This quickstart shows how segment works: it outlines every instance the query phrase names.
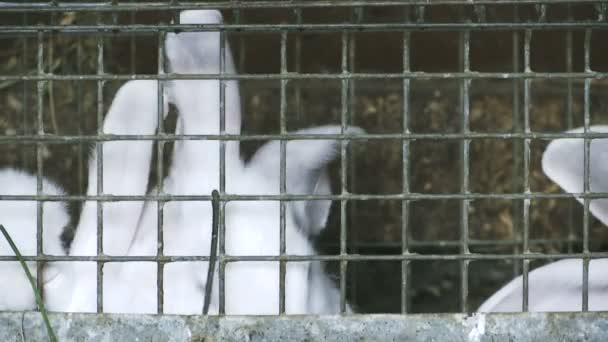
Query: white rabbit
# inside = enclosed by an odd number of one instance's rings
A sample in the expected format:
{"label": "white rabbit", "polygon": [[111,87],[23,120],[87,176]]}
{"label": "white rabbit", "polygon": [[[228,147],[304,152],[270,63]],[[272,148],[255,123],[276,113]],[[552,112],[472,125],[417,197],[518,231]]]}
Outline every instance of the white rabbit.
{"label": "white rabbit", "polygon": [[[219,189],[219,142],[202,140],[180,140],[175,142],[171,166],[167,177],[163,182],[162,193],[174,195],[210,195],[213,189]],[[211,229],[211,206],[209,201],[173,201],[165,204],[163,214],[164,254],[170,256],[209,256]],[[190,81],[171,81],[168,86],[169,96],[179,110],[176,134],[219,134],[219,118],[217,114],[220,103],[219,80]],[[181,262],[165,264],[164,269],[164,313],[201,313],[203,304],[201,281],[204,287],[208,262]],[[219,33],[181,33],[182,40],[194,44],[204,44],[201,48],[184,49],[174,38],[176,34],[169,34],[166,43],[167,54],[171,61],[177,61],[179,57],[182,64],[170,63],[170,72],[219,74]],[[155,313],[157,309],[157,263],[129,263],[119,265],[118,275],[125,292],[134,281],[144,284],[131,295],[103,306],[105,312],[119,312]],[[129,256],[154,256],[157,252],[157,204],[149,201],[145,207],[143,216],[128,252]],[[240,134],[240,101],[237,82],[228,80],[226,95],[226,133]],[[180,23],[218,23],[223,19],[218,11],[185,11],[180,16]],[[228,183],[243,165],[239,157],[238,142],[226,143],[226,178]],[[226,53],[226,70],[234,70],[231,53],[227,46]]]}
{"label": "white rabbit", "polygon": [[[225,206],[226,233],[225,242],[226,254],[234,256],[279,256],[280,204],[276,201],[232,201]],[[225,278],[226,314],[277,314],[279,310],[279,262],[250,262],[227,263]],[[238,153],[238,142],[226,143],[226,192],[243,195],[275,195],[280,193],[280,142],[274,141],[263,145],[245,167]],[[286,191],[293,194],[330,194],[330,189],[325,167],[337,155],[339,143],[333,140],[294,140],[286,143]],[[313,269],[310,262],[290,262],[286,268],[286,312],[290,314],[321,313],[339,313],[339,296],[335,306],[337,291],[318,263]],[[220,101],[218,80],[186,81],[172,81],[173,98],[183,119],[182,128],[189,129],[200,126],[198,132],[219,133]],[[166,49],[171,70],[178,73],[218,73],[220,69],[219,32],[169,34],[167,38]],[[286,253],[293,255],[311,255],[315,253],[308,236],[324,229],[331,201],[290,201],[286,209]],[[226,85],[226,132],[236,134],[240,131],[240,107],[237,81],[228,81]],[[219,183],[219,142],[204,142],[208,163],[203,175],[212,181],[199,188],[208,194]],[[186,11],[181,14],[181,23],[222,23],[221,13],[215,11]],[[200,214],[187,219],[198,223],[198,235],[205,228],[202,239],[187,238],[188,241],[196,241],[194,247],[208,256],[210,215],[206,215],[207,221],[201,221]],[[203,301],[201,290],[205,282],[206,268],[193,264],[192,271],[199,273],[198,296],[201,300],[184,313],[199,313]],[[297,131],[302,134],[340,134],[340,126],[325,126]],[[226,74],[235,73],[230,50],[225,43]],[[164,289],[166,294],[183,297],[183,292]],[[217,305],[217,286],[214,286],[212,305]],[[166,275],[164,284],[169,285],[177,281]],[[359,133],[361,129],[349,128],[346,133]],[[183,236],[196,236],[193,230]],[[205,209],[208,213],[211,207],[207,204]],[[169,228],[168,234],[176,233]],[[172,302],[170,296],[165,303]],[[201,154],[201,146],[196,153]]]}
{"label": "white rabbit", "polygon": [[[226,229],[225,246],[227,254],[239,256],[279,255],[279,203],[275,201],[241,201],[228,203],[225,208]],[[279,309],[279,262],[239,262],[226,265],[226,314],[277,314]],[[163,192],[174,195],[209,194],[215,189],[219,189],[220,143],[216,140],[180,140],[175,143],[173,160],[168,176],[163,185]],[[211,209],[210,201],[175,201],[165,204],[163,230],[165,255],[206,256],[210,255]],[[220,130],[220,80],[175,80],[170,82],[170,97],[179,111],[177,134],[218,134]],[[236,194],[279,194],[279,142],[271,142],[262,147],[246,166],[240,158],[238,141],[226,142],[226,192]],[[299,194],[329,193],[329,183],[324,166],[336,156],[338,142],[331,140],[287,142],[287,192]],[[329,305],[336,302],[337,290],[318,265],[311,270],[310,262],[293,262],[287,264],[286,285],[286,313],[337,313],[340,305]],[[181,74],[217,74],[220,70],[220,34],[216,32],[194,32],[167,35],[166,46],[170,71]],[[196,314],[202,311],[208,262],[175,262],[164,265],[164,313]],[[331,201],[302,201],[289,203],[287,207],[286,224],[287,253],[303,255],[315,254],[307,235],[318,232],[324,227]],[[156,264],[123,263],[119,278],[122,284],[146,283],[111,307],[104,305],[104,309],[111,312],[156,312]],[[156,255],[157,207],[151,202],[146,205],[142,220],[128,255]],[[226,134],[240,134],[240,100],[237,80],[225,81],[225,120]],[[223,22],[219,11],[183,11],[180,16],[180,23],[215,24]],[[299,131],[314,134],[337,134],[341,130],[336,125]],[[225,73],[230,74],[236,73],[228,44],[225,45]],[[210,313],[218,313],[218,284],[217,273],[214,282]],[[355,133],[361,130],[351,128],[346,133]],[[123,290],[129,291],[128,284]]]}
{"label": "white rabbit", "polygon": [[[8,232],[23,256],[37,256],[37,201],[18,201],[2,200],[0,204],[0,222]],[[18,261],[1,261],[0,266],[0,311],[9,310],[29,310],[37,308],[34,293],[24,271]],[[64,202],[48,201],[42,204],[42,231],[43,253],[47,255],[61,256],[66,254],[61,242],[61,234],[64,228],[69,222],[69,216]],[[37,195],[37,176],[13,169],[1,169],[0,174],[0,195]],[[64,191],[56,184],[46,178],[42,178],[42,195],[65,195]],[[0,239],[0,255],[16,255],[2,235]],[[34,278],[37,273],[37,262],[26,262]],[[45,272],[43,283],[51,280],[57,274],[54,272]]]}
{"label": "white rabbit", "polygon": [[[579,259],[569,259],[552,263],[536,269],[529,273],[528,283],[528,311],[582,311],[583,261]],[[542,165],[544,173],[566,191],[572,193],[582,193],[584,189],[584,139],[567,138],[554,140],[548,146],[543,156]],[[590,311],[608,310],[608,259],[594,259],[589,262],[588,285],[588,307]],[[595,139],[590,142],[589,155],[589,173],[590,179],[589,188],[591,192],[608,192],[608,139]],[[523,283],[521,275],[513,280],[493,295],[481,305],[478,312],[509,312],[522,311]],[[590,212],[603,223],[608,225],[608,198],[590,200]],[[590,126],[590,132],[608,132],[608,126]],[[566,133],[584,133],[584,128],[576,128]]]}
{"label": "white rabbit", "polygon": [[[279,204],[275,202],[237,202],[226,205],[226,252],[232,255],[278,255]],[[153,262],[106,263],[104,270],[104,312],[154,313],[157,309],[157,264]],[[219,187],[219,142],[215,140],[180,140],[175,143],[173,160],[168,176],[163,183],[162,192],[175,195],[209,194]],[[278,313],[278,262],[228,264],[226,270],[226,312],[230,314],[245,313]],[[164,255],[208,256],[210,251],[211,207],[208,201],[173,201],[164,206]],[[157,252],[157,202],[148,201],[140,218],[141,202],[112,202],[114,221],[105,222],[108,211],[104,206],[104,251],[109,240],[119,243],[107,253],[123,255],[126,241],[130,241],[126,254],[132,256],[154,256]],[[180,111],[176,130],[178,134],[219,134],[220,81],[216,80],[178,80],[170,82],[170,97]],[[226,191],[241,194],[277,194],[279,187],[279,159],[277,142],[266,144],[253,158],[251,163],[245,167],[239,155],[239,143],[235,141],[226,143]],[[337,142],[329,140],[289,142],[287,146],[287,191],[293,193],[329,193],[329,184],[324,167],[335,155]],[[310,270],[310,262],[288,263],[287,272],[287,313],[324,313],[337,312],[336,299],[337,291],[318,263]],[[123,142],[123,148],[108,149],[104,143],[104,194],[139,195],[145,190],[150,158],[150,142]],[[150,134],[156,127],[156,86],[142,83],[136,88],[131,81],[118,93],[104,123],[105,133]],[[199,314],[203,306],[207,267],[207,262],[177,262],[164,265],[164,313]],[[219,70],[219,32],[172,34],[167,35],[166,48],[172,72],[218,74]],[[310,254],[315,253],[306,235],[319,232],[324,226],[331,201],[303,201],[289,203],[286,228],[288,254]],[[96,304],[95,263],[73,263],[58,277],[73,286],[74,294],[66,298],[70,291],[58,292],[56,300],[48,299],[50,310],[75,311],[94,311]],[[70,255],[96,255],[96,218],[86,211],[96,212],[94,203],[88,203],[92,208],[84,208]],[[226,133],[240,134],[240,101],[237,81],[226,81]],[[181,23],[221,23],[222,17],[218,11],[186,11],[181,14]],[[340,133],[339,127],[329,126],[302,131],[302,133]],[[226,46],[226,73],[235,73],[230,49]],[[215,277],[211,312],[217,312],[218,281]],[[137,108],[134,120],[127,120],[126,108]],[[89,176],[92,180],[96,177],[95,157],[92,158]],[[119,175],[124,184],[105,183]],[[88,193],[96,194],[96,185],[92,182]],[[242,300],[250,293],[255,294],[255,299]],[[127,107],[129,97],[139,100]],[[55,288],[62,286],[60,281],[52,281]],[[133,125],[136,121],[140,127],[140,132]],[[349,133],[360,131],[350,128]]]}
{"label": "white rabbit", "polygon": [[[104,207],[104,252],[111,255],[154,256],[157,252],[157,202],[109,202]],[[104,312],[133,313],[155,313],[157,308],[157,264],[153,262],[129,262],[125,263],[106,263],[104,267]],[[212,179],[203,172],[218,173],[219,142],[193,141],[176,141],[174,149],[173,161],[168,177],[164,180],[162,192],[172,194],[208,194],[219,185],[219,175]],[[103,143],[103,162],[104,193],[116,195],[143,195],[146,189],[151,157],[151,141],[121,141]],[[156,82],[133,81],[126,84],[119,90],[104,121],[104,132],[111,134],[153,134],[157,126],[157,100],[158,90]],[[47,305],[50,311],[96,312],[97,294],[96,280],[97,264],[90,262],[70,262],[62,264],[57,279],[47,286],[52,295],[47,297]],[[209,255],[209,243],[196,244],[197,240],[189,241],[187,236],[182,242],[172,237],[172,230],[185,231],[195,236],[200,235],[206,242],[209,238],[210,227],[202,227],[197,220],[211,216],[208,201],[191,201],[187,202],[170,202],[164,206],[165,255]],[[198,282],[194,277],[207,271],[203,269],[190,269],[202,263],[182,263],[165,266],[166,278],[174,283],[165,284],[166,312],[184,312],[178,308],[194,304],[198,313],[202,307],[202,298],[189,296],[189,291],[197,290]],[[70,255],[96,255],[97,226],[95,202],[87,202],[83,208],[80,221],[70,251]],[[177,134],[192,134],[217,133],[219,121],[214,129],[205,117],[200,124],[191,118],[188,125],[184,125],[184,116],[187,110],[178,117]],[[97,149],[94,148],[89,167],[89,195],[97,195]],[[240,101],[237,89],[227,96],[229,103],[237,104],[236,110],[240,110]],[[213,107],[216,112],[219,105],[218,81],[207,81],[214,85],[216,94],[209,99],[217,102]],[[240,132],[240,111],[236,116],[236,133]],[[184,96],[185,101],[193,101],[206,94],[196,94],[192,98]],[[207,11],[211,16],[220,14],[215,11]],[[238,155],[238,145],[233,143],[237,151],[230,155]],[[182,89],[187,94],[192,94],[192,90]],[[189,104],[190,108],[198,104]]]}
{"label": "white rabbit", "polygon": [[[122,140],[97,143],[102,145],[103,153],[103,195],[142,196],[147,190],[153,140]],[[103,128],[104,134],[139,135],[153,135],[157,129],[158,107],[158,81],[137,80],[128,82],[119,89],[104,120]],[[47,292],[45,299],[49,311],[88,312],[95,312],[97,307],[96,285],[97,262],[75,262],[71,261],[54,264],[58,276],[44,287]],[[103,254],[119,256],[126,254],[141,217],[144,201],[103,202]],[[97,201],[86,201],[83,206],[79,221],[69,253],[70,256],[97,256]],[[118,292],[118,284],[115,280],[115,263],[106,263],[104,267],[104,305],[123,295]],[[96,146],[93,150],[89,163],[87,196],[98,195],[97,182],[97,173],[98,151]],[[164,102],[162,115],[166,115],[168,108]],[[130,285],[137,287],[135,283]]]}

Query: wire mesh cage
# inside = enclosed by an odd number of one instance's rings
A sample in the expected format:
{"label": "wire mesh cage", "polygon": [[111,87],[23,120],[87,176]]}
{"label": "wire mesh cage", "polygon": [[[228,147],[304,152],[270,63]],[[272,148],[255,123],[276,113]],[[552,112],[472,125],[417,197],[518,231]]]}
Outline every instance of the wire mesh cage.
{"label": "wire mesh cage", "polygon": [[[601,310],[594,295],[595,273],[592,260],[606,258],[607,229],[602,223],[601,205],[607,196],[601,175],[595,175],[593,144],[608,136],[598,125],[607,124],[608,102],[605,98],[608,51],[605,47],[608,7],[603,1],[522,0],[516,1],[409,0],[405,1],[184,1],[0,2],[0,166],[36,174],[28,189],[0,191],[0,211],[7,215],[28,203],[34,205],[33,245],[23,257],[35,268],[40,289],[52,264],[90,263],[96,313],[109,312],[104,300],[108,269],[123,263],[146,262],[153,266],[154,296],[150,313],[171,312],[168,264],[217,264],[217,270],[200,269],[207,291],[218,291],[211,303],[219,315],[230,314],[230,264],[272,263],[278,272],[257,277],[278,277],[275,291],[259,297],[276,305],[276,314],[318,312],[290,312],[294,265],[322,265],[321,271],[337,295],[334,311],[346,317],[354,313],[470,313],[512,279],[522,275],[517,311],[534,311],[529,271],[560,259],[581,260],[577,281],[582,284],[578,311]],[[211,225],[211,192],[197,192],[196,181],[212,175],[218,191],[217,256],[186,245],[173,246],[166,224],[183,225],[171,211],[193,211],[191,224]],[[149,97],[130,96],[127,112],[136,111],[141,100],[153,105],[158,129],[151,133],[143,129],[106,131],[109,114],[126,82],[149,79],[158,85]],[[189,34],[218,34],[219,69],[214,71],[175,72],[168,39]],[[303,175],[328,167],[331,190],[317,194],[317,188],[293,193],[289,173],[298,174],[299,168],[290,166],[289,151],[295,140],[311,147],[317,142],[335,142],[335,161],[302,163]],[[583,175],[574,191],[547,176],[542,155],[550,142],[565,138],[577,138],[583,152],[563,158],[565,163],[581,164]],[[266,203],[274,205],[276,236],[265,242],[263,235],[250,237],[250,245],[276,243],[274,254],[231,254],[230,230],[239,225],[255,224]],[[217,99],[217,131],[194,131],[183,125],[177,83],[193,85],[215,80],[217,93],[193,95],[193,103],[208,111]],[[251,189],[240,191],[231,168],[231,145],[248,166],[274,140],[278,158],[264,177],[276,183],[276,194],[250,184]],[[292,234],[303,234],[296,206],[306,202],[305,213],[317,216],[317,203],[332,203],[319,235],[311,234],[309,252],[293,252]],[[216,143],[217,159],[180,160],[177,150],[196,143]],[[44,233],[51,203],[67,203],[69,215],[58,220],[67,225],[60,236]],[[105,175],[104,147],[114,143],[124,155],[121,172]],[[192,179],[178,192],[164,191],[179,162],[193,170]],[[191,10],[220,10],[220,22],[180,22],[180,13]],[[141,254],[124,252],[147,223],[153,250]],[[134,236],[114,235],[107,227],[122,220],[128,214]],[[137,142],[149,149],[150,167],[132,169],[143,150],[127,153]],[[72,239],[86,229],[92,237],[87,250],[73,251]],[[124,192],[134,170],[140,171],[141,194]],[[128,213],[143,206],[153,212],[149,222]],[[213,165],[216,173],[196,175],[198,162]],[[201,236],[191,241],[212,241],[210,227],[201,227]],[[330,125],[338,131],[296,131],[308,127]],[[232,127],[234,111],[242,112],[242,129]],[[16,262],[13,252],[3,249],[2,262]],[[54,252],[45,250],[50,239],[63,245]],[[256,274],[249,278],[234,278],[255,288]],[[51,194],[44,177],[53,180],[59,190]],[[186,297],[201,310],[204,303]],[[82,229],[85,218],[95,222]]]}

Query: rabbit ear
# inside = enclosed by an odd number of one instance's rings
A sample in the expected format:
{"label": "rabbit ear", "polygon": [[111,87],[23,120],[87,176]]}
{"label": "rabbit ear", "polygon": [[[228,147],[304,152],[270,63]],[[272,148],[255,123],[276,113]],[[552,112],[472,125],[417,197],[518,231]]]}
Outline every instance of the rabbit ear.
{"label": "rabbit ear", "polygon": [[[165,48],[168,59],[168,65],[170,72],[184,75],[199,74],[218,74],[223,71],[226,75],[236,74],[236,69],[228,40],[224,36],[224,67],[221,71],[221,53],[220,32],[215,31],[168,33],[165,43]],[[194,132],[185,134],[219,133],[220,107],[219,81],[211,79],[206,80],[176,80],[172,82],[171,97],[180,111],[180,115],[187,115],[183,111],[190,113],[199,119],[189,124],[185,129]],[[225,129],[228,134],[239,134],[241,125],[240,97],[237,80],[226,80],[225,85]],[[180,12],[180,24],[208,24],[213,25],[222,24],[223,20],[221,12],[214,10],[192,10]]]}
{"label": "rabbit ear", "polygon": [[[580,138],[555,139],[548,146],[543,154],[542,165],[544,173],[567,192],[580,193],[584,191],[584,139]],[[589,188],[591,192],[608,192],[608,139],[593,139],[590,144],[589,153]],[[604,224],[608,226],[608,198],[590,200],[590,212]],[[588,131],[595,132],[608,133],[608,126],[590,126]],[[584,133],[584,128],[576,128],[565,133]],[[582,203],[583,199],[577,199]]]}
{"label": "rabbit ear", "polygon": [[[223,104],[225,119],[225,132],[229,134],[239,134],[241,125],[240,95],[237,80],[224,81],[225,88],[223,103],[220,94],[221,83],[218,79],[181,80],[170,81],[171,100],[175,103],[179,113],[178,126],[181,134],[219,134],[221,110]],[[219,31],[168,33],[165,44],[170,72],[184,75],[193,74],[209,74],[214,75],[220,73],[220,40],[221,36]],[[207,193],[218,187],[219,171],[219,144],[218,140],[196,141],[178,141],[175,145],[172,172],[196,174],[197,178],[207,180],[199,188],[194,184],[185,184],[183,190],[173,189],[176,193],[188,192]],[[195,10],[180,12],[180,24],[221,24],[223,20],[220,12],[215,10]],[[225,143],[226,149],[226,167],[230,173],[241,166],[239,147],[238,141],[230,141]],[[229,45],[225,40],[224,50],[225,60],[224,73],[235,74],[235,68]],[[191,165],[199,165],[205,169],[193,169]],[[185,177],[176,175],[177,180]]]}
{"label": "rabbit ear", "polygon": [[[165,44],[166,48],[166,53],[169,58],[169,68],[171,72],[183,74],[194,74],[203,72],[208,73],[219,73],[220,69],[220,31],[192,31],[177,33],[168,33]],[[217,25],[223,23],[223,18],[221,12],[217,10],[188,10],[180,12],[180,19],[179,24],[190,25]],[[231,74],[235,72],[235,68],[229,45],[226,41],[225,48],[225,67],[224,71]]]}
{"label": "rabbit ear", "polygon": [[[93,149],[89,162],[88,183],[87,195],[97,195],[97,175],[98,161],[102,159],[103,194],[115,195],[140,196],[145,195],[148,183],[153,140],[122,140],[119,141],[100,142],[103,153],[99,156],[97,146]],[[137,80],[128,82],[119,89],[104,120],[103,129],[104,134],[137,135],[150,135],[155,133],[158,125],[158,81]],[[97,303],[96,288],[97,266],[95,262],[71,262],[56,262],[57,269],[50,268],[45,275],[51,279],[45,285],[45,300],[48,310],[70,312],[95,312]],[[103,202],[103,254],[114,255],[125,255],[134,236],[143,209],[144,201],[118,201],[114,202]],[[86,201],[83,206],[79,221],[70,250],[71,256],[97,256],[97,201]],[[163,103],[163,116],[167,110],[167,106]]]}
{"label": "rabbit ear", "polygon": [[[326,167],[338,155],[340,144],[338,140],[310,139],[306,140],[292,140],[286,143],[286,186],[288,194],[314,194],[319,195],[331,193]],[[331,204],[331,200],[314,200],[310,201],[294,201],[290,203],[296,222],[302,230],[312,235],[320,232],[325,226]],[[280,141],[272,141],[261,147],[251,159],[249,167],[265,177],[280,182]],[[297,131],[295,134],[341,134],[341,126],[321,126]],[[348,127],[344,134],[358,134],[364,132],[359,127]]]}
{"label": "rabbit ear", "polygon": [[[102,161],[103,193],[113,195],[141,196],[146,193],[148,182],[153,140],[133,140],[101,142],[103,153]],[[126,83],[118,91],[104,120],[103,128],[104,134],[137,135],[150,135],[155,133],[158,123],[158,81],[137,80]],[[103,202],[104,252],[111,255],[125,255],[134,233],[143,207],[143,201]],[[79,223],[70,250],[71,255],[97,255],[97,201],[86,201],[83,206]],[[95,146],[89,162],[87,195],[97,195],[97,168],[99,157],[97,148]],[[162,109],[164,114],[168,111],[165,103]]]}

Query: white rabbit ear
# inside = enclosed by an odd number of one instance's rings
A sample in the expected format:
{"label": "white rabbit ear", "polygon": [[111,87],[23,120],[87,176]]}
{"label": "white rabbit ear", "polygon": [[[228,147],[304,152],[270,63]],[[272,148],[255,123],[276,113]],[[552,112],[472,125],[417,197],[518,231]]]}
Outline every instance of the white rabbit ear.
{"label": "white rabbit ear", "polygon": [[[170,82],[168,90],[170,101],[176,105],[179,113],[178,121],[183,134],[196,134],[215,133],[219,132],[219,121],[220,101],[219,82],[215,80],[186,80],[178,79]],[[192,32],[170,33],[166,35],[165,46],[169,72],[183,75],[200,74],[219,74],[220,63],[219,32],[205,31],[203,32]],[[221,21],[221,14],[216,11],[185,11],[180,14],[180,24],[215,24]]]}
{"label": "white rabbit ear", "polygon": [[[331,192],[326,166],[336,157],[339,151],[340,144],[338,140],[314,139],[306,140],[292,140],[286,143],[286,186],[288,194],[330,194]],[[320,232],[325,226],[331,204],[331,200],[313,200],[309,201],[294,201],[290,203],[296,222],[302,230],[312,235]],[[261,147],[251,159],[249,167],[258,171],[267,178],[280,182],[280,141],[272,141]],[[297,131],[295,134],[341,134],[341,126],[321,126]],[[363,133],[362,129],[355,127],[346,128],[345,134],[356,134]]]}
{"label": "white rabbit ear", "polygon": [[[97,195],[97,176],[98,162],[102,160],[103,194],[122,196],[144,196],[147,190],[153,145],[153,140],[121,140],[101,142],[102,153],[98,154],[97,145],[93,150],[89,162],[87,195]],[[158,125],[158,98],[159,92],[158,81],[146,80],[134,80],[126,83],[118,90],[104,119],[103,132],[107,134],[132,135],[151,135],[155,133]],[[97,265],[93,262],[66,262],[57,262],[56,269],[50,267],[45,276],[49,278],[45,286],[45,302],[50,311],[84,312],[95,312],[97,303],[96,286]],[[143,211],[144,201],[115,201],[103,203],[103,253],[109,255],[126,255],[137,230],[137,226]],[[97,201],[84,201],[79,221],[70,250],[71,256],[97,256]],[[164,104],[161,110],[166,111]]]}
{"label": "white rabbit ear", "polygon": [[[170,96],[172,101],[178,106],[181,121],[193,121],[183,125],[186,134],[218,133],[220,117],[220,86],[218,80],[175,80],[171,82]],[[215,31],[194,32],[169,33],[166,38],[165,47],[170,72],[180,74],[220,74],[221,32]],[[241,125],[240,98],[237,80],[227,80],[225,84],[225,129],[228,134],[239,134]],[[223,20],[221,12],[214,10],[194,10],[180,12],[180,24],[221,24]],[[224,47],[225,62],[223,71],[227,74],[235,74],[236,70],[228,41],[226,39]],[[228,144],[236,145],[234,154],[238,154],[238,144]],[[197,121],[186,118],[181,117],[192,116]]]}
{"label": "white rabbit ear", "polygon": [[[217,79],[209,78],[205,79],[177,79],[170,82],[170,96],[178,111],[177,132],[184,134],[220,134],[221,109],[224,108],[225,122],[225,132],[229,134],[239,134],[241,125],[240,95],[237,80],[228,80],[221,82]],[[192,74],[219,74],[221,65],[220,32],[215,31],[168,33],[165,44],[169,70],[173,73],[185,75]],[[183,183],[184,190],[172,189],[174,193],[208,193],[213,189],[218,187],[219,177],[219,141],[215,140],[194,140],[175,143],[171,177],[182,180],[187,175],[197,174],[198,178],[206,180],[199,187]],[[194,10],[180,12],[180,24],[191,24],[210,25],[223,23],[221,12],[214,10]],[[226,171],[231,173],[242,168],[238,141],[230,141],[225,143]],[[225,59],[224,72],[229,74],[236,73],[229,45],[225,40],[224,51]],[[220,96],[222,83],[225,85],[224,99]],[[178,184],[174,187],[179,189],[182,185]]]}
{"label": "white rabbit ear", "polygon": [[[102,142],[103,158],[103,166],[102,170],[104,194],[133,196],[144,195],[147,189],[153,142],[148,140]],[[103,122],[103,132],[107,134],[138,135],[150,135],[155,133],[158,123],[158,81],[146,80],[137,80],[125,83],[117,92]],[[131,241],[143,207],[143,201],[119,201],[103,203],[104,247],[104,252],[111,255],[124,255]],[[70,250],[71,255],[96,255],[97,203],[93,201],[86,201],[83,205],[79,223]],[[99,158],[98,149],[94,148],[89,162],[87,195],[97,195],[97,167]],[[168,108],[163,103],[163,116]]]}
{"label": "white rabbit ear", "polygon": [[[545,150],[542,160],[542,166],[545,174],[567,192],[580,193],[584,191],[584,138],[567,138],[552,141]],[[591,192],[608,192],[608,139],[593,139],[590,144],[589,153],[589,188]],[[590,212],[604,224],[608,226],[608,199],[595,199],[590,202]],[[598,126],[589,126],[589,132],[608,133],[608,126]],[[576,128],[565,133],[584,133],[584,128]],[[583,204],[582,199],[577,200]]]}
{"label": "white rabbit ear", "polygon": [[[220,66],[220,31],[187,31],[189,32],[173,33],[167,34],[165,45],[171,73],[172,72],[183,74],[204,73],[218,73]],[[221,12],[216,10],[191,10],[180,12],[180,24],[205,25],[215,25],[223,23],[223,18]],[[225,73],[235,73],[235,68],[228,44],[226,42],[225,49]]]}

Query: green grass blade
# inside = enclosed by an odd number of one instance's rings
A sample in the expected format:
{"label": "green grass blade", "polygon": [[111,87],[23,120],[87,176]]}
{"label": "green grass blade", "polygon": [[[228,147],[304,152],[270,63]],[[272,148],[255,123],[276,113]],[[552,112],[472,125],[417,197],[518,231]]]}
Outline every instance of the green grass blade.
{"label": "green grass blade", "polygon": [[46,326],[49,339],[52,342],[56,342],[57,340],[56,336],[51,326],[46,309],[42,300],[42,297],[37,287],[34,279],[27,265],[17,247],[7,231],[4,226],[0,224],[0,229],[5,238],[14,252],[23,269],[24,270],[32,288],[33,289],[38,307],[43,317],[44,322]]}

